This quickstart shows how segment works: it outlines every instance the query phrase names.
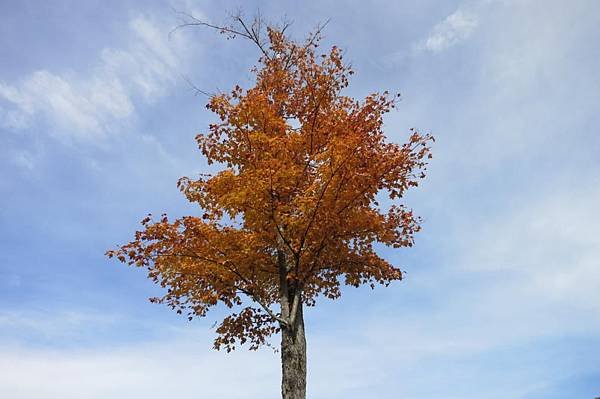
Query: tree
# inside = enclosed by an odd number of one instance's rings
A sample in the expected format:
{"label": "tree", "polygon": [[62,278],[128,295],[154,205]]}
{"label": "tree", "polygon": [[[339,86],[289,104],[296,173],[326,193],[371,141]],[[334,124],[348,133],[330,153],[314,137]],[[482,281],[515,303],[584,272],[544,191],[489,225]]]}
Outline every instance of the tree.
{"label": "tree", "polygon": [[[413,234],[420,229],[420,220],[399,201],[408,188],[416,186],[424,174],[432,137],[413,130],[407,142],[401,145],[387,141],[382,130],[383,116],[395,106],[397,98],[387,92],[371,94],[361,102],[342,94],[354,70],[343,61],[342,51],[335,46],[323,53],[319,53],[322,25],[303,42],[291,40],[285,33],[287,27],[264,26],[259,17],[249,24],[238,15],[231,26],[216,26],[195,19],[185,25],[205,25],[232,36],[241,36],[254,42],[261,54],[257,65],[252,70],[256,77],[254,86],[246,90],[237,85],[231,92],[211,95],[207,106],[219,119],[195,139],[208,162],[224,166],[220,172],[195,179],[182,177],[177,185],[188,200],[199,205],[201,216],[188,216],[172,221],[165,215],[154,222],[150,215],[142,221],[143,230],[136,232],[134,241],[106,253],[130,265],[147,268],[149,278],[167,290],[164,296],[150,300],[168,305],[179,313],[187,312],[187,317],[204,316],[210,308],[220,303],[232,310],[218,327],[214,347],[233,351],[236,344],[248,343],[251,350],[267,343],[271,335],[281,332],[282,394],[284,399],[304,399],[306,395],[306,345],[303,313],[305,306],[314,306],[318,296],[335,299],[341,296],[340,285],[385,284],[402,279],[402,271],[377,254],[373,244],[378,243],[395,248],[413,246]],[[386,193],[394,205],[383,207],[376,201],[380,192]]]}

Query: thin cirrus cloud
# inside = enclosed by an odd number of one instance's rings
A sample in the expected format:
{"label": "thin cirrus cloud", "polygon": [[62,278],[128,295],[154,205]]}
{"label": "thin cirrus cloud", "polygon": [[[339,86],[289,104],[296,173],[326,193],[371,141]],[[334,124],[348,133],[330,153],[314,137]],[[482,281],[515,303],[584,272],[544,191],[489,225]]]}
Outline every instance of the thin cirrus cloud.
{"label": "thin cirrus cloud", "polygon": [[[477,250],[464,251],[463,265],[468,271],[490,272],[500,272],[507,276],[515,277],[516,283],[504,287],[506,296],[522,303],[536,303],[538,310],[546,308],[549,315],[562,307],[572,315],[577,312],[600,311],[600,271],[598,260],[600,256],[600,238],[596,232],[600,218],[594,210],[600,200],[600,192],[596,185],[570,184],[555,178],[554,186],[562,186],[565,190],[559,193],[545,191],[537,198],[522,199],[526,206],[520,206],[491,219],[490,227],[469,240]],[[560,326],[560,330],[590,328],[595,321],[583,317],[572,321],[566,326]],[[589,181],[598,181],[590,176]]]}
{"label": "thin cirrus cloud", "polygon": [[[267,349],[258,353],[239,351],[228,356],[209,350],[212,334],[207,328],[189,329],[175,328],[151,321],[145,322],[130,315],[103,314],[96,311],[75,310],[58,312],[49,316],[46,312],[32,311],[22,312],[0,311],[0,354],[0,394],[13,399],[36,397],[78,398],[84,395],[89,398],[126,397],[162,398],[176,391],[182,395],[192,396],[200,391],[208,397],[235,398],[256,398],[269,391],[275,397],[277,389],[277,357]],[[126,344],[114,345],[109,338],[101,338],[101,334],[109,334],[114,327],[124,323],[131,325],[138,331],[141,322],[145,330],[158,329],[168,334],[169,339],[136,339]],[[9,339],[14,333],[47,345],[34,347],[17,343]],[[236,384],[230,384],[232,371],[236,376]],[[70,342],[65,346],[60,343]],[[35,381],[32,385],[32,375]]]}
{"label": "thin cirrus cloud", "polygon": [[108,135],[118,122],[126,120],[135,114],[136,102],[140,100],[150,103],[165,95],[170,87],[175,83],[180,64],[176,49],[184,47],[184,39],[180,34],[171,41],[167,39],[166,30],[147,17],[136,17],[130,21],[129,27],[131,35],[124,46],[103,49],[96,64],[91,70],[73,73],[56,73],[46,70],[35,71],[14,86],[0,81],[0,116],[0,125],[11,130],[23,129],[31,126],[36,119],[43,119],[50,127],[49,132],[57,139],[67,142],[93,141]]}
{"label": "thin cirrus cloud", "polygon": [[437,53],[455,45],[462,41],[468,39],[479,24],[479,20],[476,14],[470,11],[459,9],[449,15],[442,21],[433,27],[427,38],[421,41],[418,46],[419,49]]}

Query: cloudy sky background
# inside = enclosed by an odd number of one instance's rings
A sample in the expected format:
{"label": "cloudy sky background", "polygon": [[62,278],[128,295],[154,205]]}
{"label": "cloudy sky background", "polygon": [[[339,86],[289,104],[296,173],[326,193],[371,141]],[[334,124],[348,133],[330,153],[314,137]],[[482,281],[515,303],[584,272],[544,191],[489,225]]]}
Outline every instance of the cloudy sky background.
{"label": "cloudy sky background", "polygon": [[[332,18],[325,32],[327,45],[341,45],[357,72],[347,93],[359,98],[376,89],[402,92],[400,107],[385,120],[390,140],[404,141],[411,126],[436,136],[429,176],[405,201],[426,221],[414,249],[382,252],[408,272],[405,280],[386,289],[348,289],[337,302],[323,302],[306,314],[309,352],[309,398],[506,399],[553,399],[592,398],[600,395],[600,104],[600,3],[595,1],[489,0],[485,1],[293,2],[244,2],[246,14],[258,8],[271,20],[293,19],[292,33],[299,38],[319,22]],[[206,91],[249,85],[257,51],[241,40],[228,41],[214,32],[198,28],[167,34],[178,22],[174,8],[217,23],[242,2],[174,1],[169,2],[41,1],[5,2],[0,17],[0,396],[4,398],[161,398],[172,395],[227,398],[277,398],[279,394],[279,357],[271,351],[223,353],[212,351],[213,323],[223,315],[217,311],[191,323],[164,307],[149,304],[147,298],[159,292],[141,272],[105,259],[104,250],[129,240],[144,214],[166,212],[173,216],[195,213],[175,187],[176,178],[208,170],[192,138],[212,121],[203,97],[194,95],[185,78]]]}

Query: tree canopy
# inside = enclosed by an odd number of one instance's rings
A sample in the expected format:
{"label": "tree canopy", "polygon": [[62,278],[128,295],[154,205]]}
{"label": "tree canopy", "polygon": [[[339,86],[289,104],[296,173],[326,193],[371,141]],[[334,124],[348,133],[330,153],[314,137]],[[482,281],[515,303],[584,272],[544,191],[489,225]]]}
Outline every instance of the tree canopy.
{"label": "tree canopy", "polygon": [[[383,131],[383,116],[394,108],[398,97],[387,92],[371,94],[360,101],[343,94],[353,70],[337,46],[320,53],[320,28],[304,41],[294,41],[287,36],[284,28],[267,27],[264,40],[251,25],[243,24],[237,29],[216,27],[229,34],[245,36],[256,43],[262,53],[257,65],[252,70],[257,79],[248,90],[236,85],[230,92],[211,95],[206,107],[217,116],[206,132],[195,137],[199,148],[209,163],[221,164],[223,169],[215,174],[181,178],[177,185],[189,201],[199,206],[198,215],[171,220],[165,215],[154,221],[150,215],[142,221],[143,229],[137,232],[133,241],[107,253],[130,265],[147,268],[149,278],[166,289],[166,294],[151,301],[166,304],[189,317],[204,316],[210,308],[220,303],[232,309],[218,327],[214,348],[233,349],[236,344],[248,342],[251,349],[256,349],[281,328],[294,325],[298,306],[313,306],[319,296],[334,299],[340,297],[342,284],[354,286],[384,284],[403,278],[401,270],[376,253],[375,242],[396,248],[413,246],[413,234],[420,229],[420,220],[401,201],[406,191],[424,177],[432,136],[412,130],[406,144],[388,142]],[[392,205],[379,206],[376,195],[381,192],[388,194]]]}

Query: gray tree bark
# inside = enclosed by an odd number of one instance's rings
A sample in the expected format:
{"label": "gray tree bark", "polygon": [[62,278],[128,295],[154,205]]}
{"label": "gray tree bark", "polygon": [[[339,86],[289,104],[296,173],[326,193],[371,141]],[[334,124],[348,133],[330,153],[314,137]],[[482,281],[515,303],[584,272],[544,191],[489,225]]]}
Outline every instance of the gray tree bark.
{"label": "gray tree bark", "polygon": [[306,344],[301,296],[301,287],[296,281],[289,284],[288,273],[292,268],[288,261],[284,250],[280,249],[278,253],[278,263],[280,283],[280,291],[281,319],[280,323],[281,333],[282,395],[282,399],[306,399]]}
{"label": "gray tree bark", "polygon": [[282,399],[306,399],[306,344],[302,306],[300,303],[297,308],[297,313],[295,319],[295,325],[287,327],[283,327],[281,333],[281,351],[282,373]]}

